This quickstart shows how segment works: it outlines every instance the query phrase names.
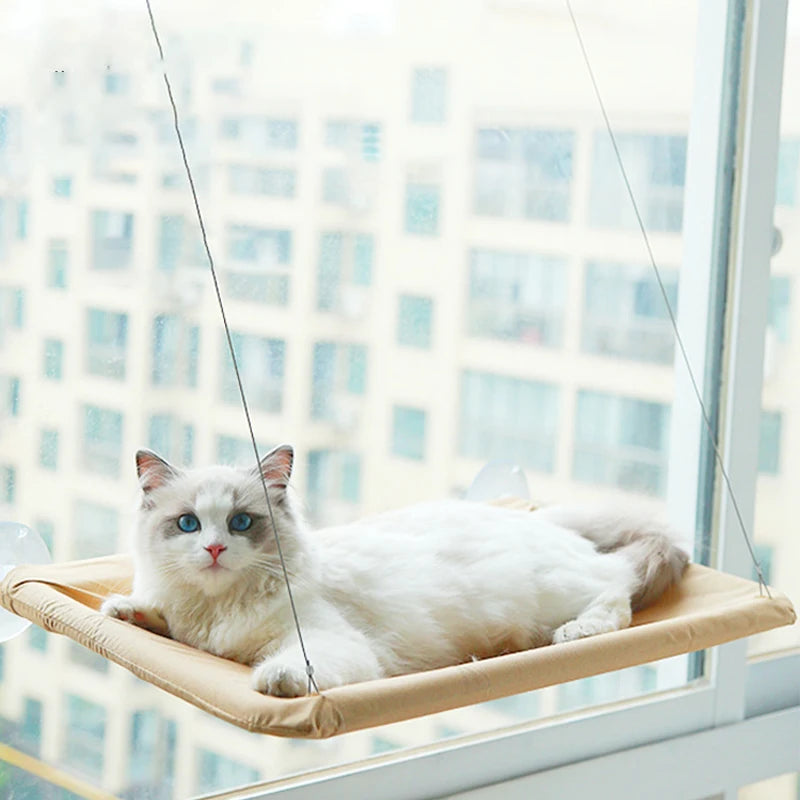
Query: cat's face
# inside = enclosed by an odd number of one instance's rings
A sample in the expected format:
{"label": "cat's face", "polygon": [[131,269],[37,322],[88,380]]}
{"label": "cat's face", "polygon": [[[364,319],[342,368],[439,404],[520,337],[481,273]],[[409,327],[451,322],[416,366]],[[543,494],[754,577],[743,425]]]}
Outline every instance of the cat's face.
{"label": "cat's face", "polygon": [[237,582],[263,575],[276,575],[279,564],[274,535],[261,480],[262,472],[268,486],[274,519],[282,539],[292,536],[293,518],[286,496],[287,485],[291,472],[293,453],[291,447],[283,446],[274,450],[262,459],[261,472],[222,466],[186,471],[176,469],[154,453],[147,451],[137,452],[137,468],[143,493],[142,506],[139,513],[138,546],[152,566],[168,581],[191,585],[211,596],[221,594]]}

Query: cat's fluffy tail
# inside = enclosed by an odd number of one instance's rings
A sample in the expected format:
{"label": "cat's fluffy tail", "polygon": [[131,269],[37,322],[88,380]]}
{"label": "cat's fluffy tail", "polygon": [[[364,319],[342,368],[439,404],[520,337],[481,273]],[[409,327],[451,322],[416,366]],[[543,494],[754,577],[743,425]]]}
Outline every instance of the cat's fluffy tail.
{"label": "cat's fluffy tail", "polygon": [[645,607],[656,601],[668,587],[680,579],[689,561],[687,553],[677,545],[675,533],[668,527],[643,515],[632,515],[606,510],[564,506],[544,507],[536,512],[540,517],[560,526],[574,530],[594,543],[599,552],[619,551],[631,561],[635,569],[636,581],[631,590],[631,606],[634,611]]}

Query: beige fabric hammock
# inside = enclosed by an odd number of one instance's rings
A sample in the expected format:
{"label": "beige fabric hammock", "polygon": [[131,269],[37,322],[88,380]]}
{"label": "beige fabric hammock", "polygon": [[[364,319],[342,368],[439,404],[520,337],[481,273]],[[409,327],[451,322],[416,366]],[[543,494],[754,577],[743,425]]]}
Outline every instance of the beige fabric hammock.
{"label": "beige fabric hammock", "polygon": [[759,595],[758,584],[691,564],[682,581],[655,605],[635,615],[631,628],[585,639],[425,672],[345,686],[302,698],[284,699],[260,695],[249,687],[249,668],[100,614],[97,610],[107,593],[129,593],[133,567],[128,556],[113,556],[77,562],[15,568],[0,584],[0,604],[47,630],[65,635],[126,668],[139,677],[228,722],[251,731],[290,737],[322,738],[516,694],[706,648],[794,622],[795,614],[789,599],[774,592],[772,599]]}

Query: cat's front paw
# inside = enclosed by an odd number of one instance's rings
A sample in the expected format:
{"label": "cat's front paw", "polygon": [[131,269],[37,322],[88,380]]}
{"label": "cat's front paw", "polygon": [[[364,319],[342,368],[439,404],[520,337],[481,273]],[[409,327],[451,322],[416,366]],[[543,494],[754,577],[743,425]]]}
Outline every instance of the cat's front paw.
{"label": "cat's front paw", "polygon": [[100,610],[104,615],[113,617],[136,625],[162,635],[168,635],[168,628],[165,618],[155,609],[139,605],[131,597],[119,595],[110,595],[102,604]]}
{"label": "cat's front paw", "polygon": [[281,697],[295,697],[302,696],[307,693],[308,679],[303,669],[291,666],[282,661],[267,661],[253,668],[251,683],[253,688],[261,693]]}

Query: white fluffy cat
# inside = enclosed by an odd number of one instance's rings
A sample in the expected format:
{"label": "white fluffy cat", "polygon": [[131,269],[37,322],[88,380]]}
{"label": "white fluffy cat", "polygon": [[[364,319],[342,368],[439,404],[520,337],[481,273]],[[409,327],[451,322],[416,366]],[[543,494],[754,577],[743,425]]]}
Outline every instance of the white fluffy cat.
{"label": "white fluffy cat", "polygon": [[[632,611],[651,603],[680,576],[688,560],[661,525],[559,506],[530,512],[453,500],[419,505],[370,517],[348,525],[306,532],[288,484],[293,462],[293,448],[281,445],[261,461],[309,657],[319,689],[437,667],[620,629],[630,624]],[[252,684],[259,692],[293,697],[306,693],[307,678],[258,472],[221,466],[192,470],[176,469],[151,451],[138,451],[136,461],[143,493],[134,542],[134,581],[131,596],[112,595],[103,603],[102,612],[168,634],[178,641],[253,666]]]}

